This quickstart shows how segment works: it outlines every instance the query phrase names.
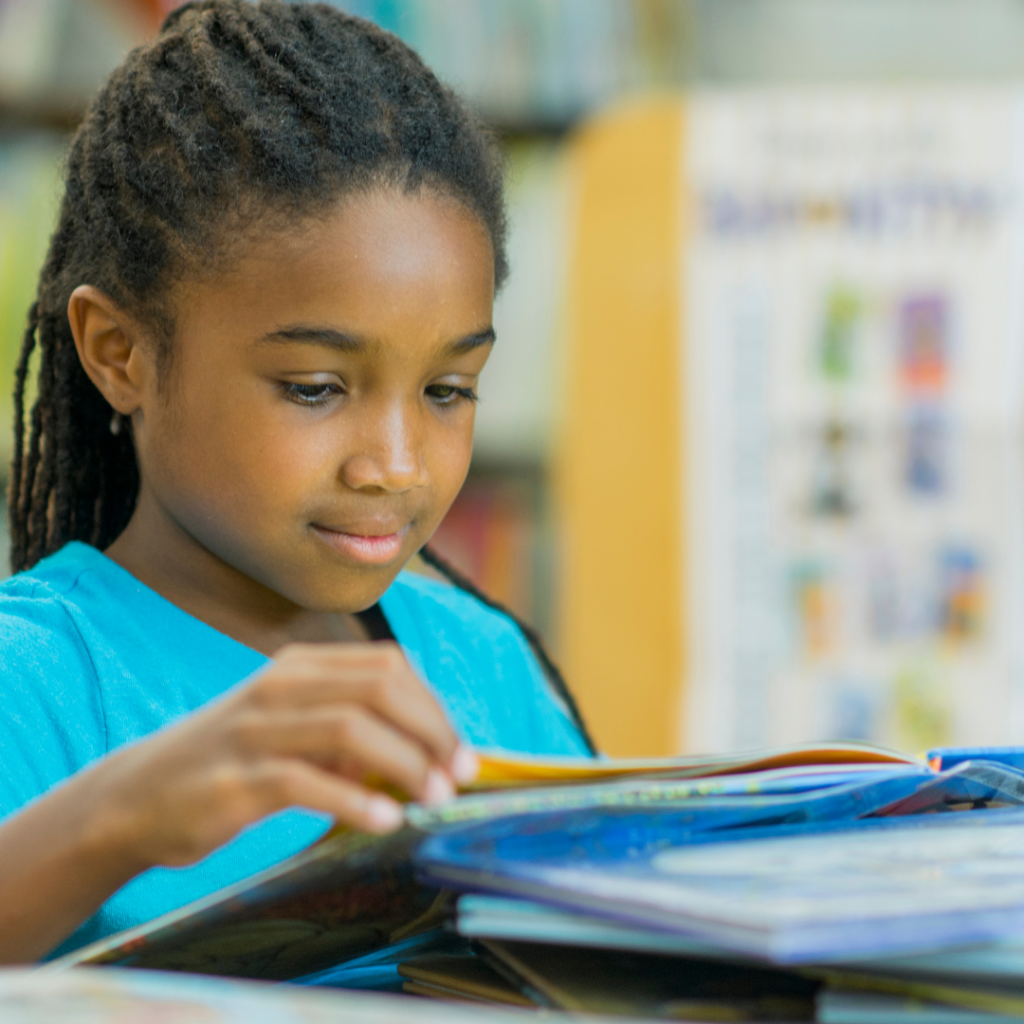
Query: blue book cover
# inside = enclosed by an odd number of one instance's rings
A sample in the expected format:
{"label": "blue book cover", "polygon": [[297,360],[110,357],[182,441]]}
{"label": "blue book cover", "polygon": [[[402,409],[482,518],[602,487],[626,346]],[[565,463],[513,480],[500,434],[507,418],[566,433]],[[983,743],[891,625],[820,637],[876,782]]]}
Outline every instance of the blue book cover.
{"label": "blue book cover", "polygon": [[975,761],[982,760],[999,764],[1024,771],[1024,747],[1016,746],[1002,746],[1000,747],[951,747],[935,748],[927,752],[926,757],[930,766],[937,771],[946,770],[966,761]]}
{"label": "blue book cover", "polygon": [[[571,808],[630,807],[702,807],[712,802],[723,811],[760,815],[808,785],[819,785],[818,793],[845,792],[852,787],[891,779],[884,792],[891,798],[915,791],[922,781],[938,778],[923,765],[875,763],[869,766],[846,765],[754,772],[728,779],[635,779],[608,783],[471,794],[437,807],[408,806],[407,827],[392,836],[376,837],[342,829],[276,866],[137,927],[99,940],[56,961],[63,967],[82,963],[183,970],[280,980],[317,975],[441,923],[447,906],[433,887],[420,884],[414,874],[412,855],[425,836],[459,827],[461,823],[495,819],[514,820],[522,813]],[[383,965],[375,961],[353,966],[345,984],[372,984],[382,976]]]}
{"label": "blue book cover", "polygon": [[[130,931],[111,936],[61,959],[60,964],[97,963],[233,974],[277,980],[307,977],[439,925],[447,906],[433,887],[417,878],[412,859],[424,840],[493,822],[528,843],[538,822],[587,821],[590,828],[612,827],[629,815],[662,822],[698,843],[706,838],[733,839],[872,815],[921,813],[993,802],[1024,803],[1024,775],[1000,766],[965,764],[939,776],[923,766],[895,763],[848,771],[850,766],[832,765],[794,772],[787,768],[726,779],[637,779],[594,785],[537,788],[526,791],[472,794],[435,808],[409,806],[405,830],[385,838],[340,831],[279,865]],[[356,984],[379,976],[382,963],[364,963],[353,968],[345,983]]]}
{"label": "blue book cover", "polygon": [[[580,809],[470,825],[426,839],[415,856],[423,878],[460,890],[512,895],[692,938],[780,963],[819,962],[994,941],[1024,929],[1024,808],[941,814],[921,812],[997,803],[1020,804],[1021,774],[995,765],[964,764],[906,792],[907,779],[891,779],[787,799],[765,798],[759,807],[711,807],[646,810],[631,808]],[[891,816],[892,809],[916,795],[911,816]]]}

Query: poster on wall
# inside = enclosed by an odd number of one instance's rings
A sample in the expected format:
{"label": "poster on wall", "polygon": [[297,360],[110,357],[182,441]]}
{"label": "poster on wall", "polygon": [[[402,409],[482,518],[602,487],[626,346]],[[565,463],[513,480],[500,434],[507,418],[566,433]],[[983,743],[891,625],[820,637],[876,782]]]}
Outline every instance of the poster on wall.
{"label": "poster on wall", "polygon": [[687,207],[682,319],[687,545],[687,684],[683,744],[690,750],[732,749],[829,738],[864,739],[915,751],[946,743],[1024,743],[1024,423],[1024,96],[1010,89],[710,93],[690,100],[685,164]]}

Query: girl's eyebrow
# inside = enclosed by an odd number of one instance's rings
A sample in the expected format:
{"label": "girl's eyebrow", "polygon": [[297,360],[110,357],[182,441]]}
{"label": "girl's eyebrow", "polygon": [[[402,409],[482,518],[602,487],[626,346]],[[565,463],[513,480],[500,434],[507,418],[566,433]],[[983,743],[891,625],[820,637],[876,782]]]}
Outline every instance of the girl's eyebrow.
{"label": "girl's eyebrow", "polygon": [[[352,353],[364,352],[371,348],[378,347],[379,343],[350,335],[333,328],[308,325],[291,325],[268,332],[259,338],[257,343],[288,343],[313,344]],[[482,331],[467,335],[445,346],[445,352],[452,354],[461,354],[496,341],[496,334],[493,327],[488,327]]]}
{"label": "girl's eyebrow", "polygon": [[496,343],[496,334],[492,326],[482,331],[468,335],[451,343],[446,347],[446,351],[452,354],[461,354],[485,345]]}
{"label": "girl's eyebrow", "polygon": [[361,352],[372,346],[364,340],[344,333],[333,328],[304,325],[292,325],[268,332],[258,339],[257,343],[284,343],[293,342],[305,344],[313,344],[347,352]]}

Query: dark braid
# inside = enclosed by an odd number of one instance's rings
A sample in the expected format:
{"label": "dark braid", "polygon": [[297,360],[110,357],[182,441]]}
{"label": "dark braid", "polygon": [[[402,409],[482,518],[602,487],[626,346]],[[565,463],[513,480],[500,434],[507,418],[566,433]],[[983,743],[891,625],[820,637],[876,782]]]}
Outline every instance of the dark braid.
{"label": "dark braid", "polygon": [[549,655],[539,634],[499,602],[486,595],[469,579],[428,546],[424,546],[419,553],[423,561],[459,588],[467,592],[486,606],[506,616],[520,629],[542,667],[555,692],[564,703],[591,754],[597,754],[597,748],[589,732],[573,695],[560,671]]}
{"label": "dark braid", "polygon": [[[174,324],[168,296],[177,280],[223,266],[253,230],[282,227],[323,211],[343,193],[387,185],[412,192],[426,186],[459,199],[480,218],[492,240],[497,286],[507,274],[501,158],[488,133],[398,38],[325,4],[198,0],[171,13],[155,41],[130,53],[94,100],[69,149],[64,195],[16,370],[14,444],[9,496],[12,568],[20,572],[74,539],[105,549],[124,531],[137,501],[139,474],[130,429],[112,430],[112,410],[81,367],[66,313],[71,292],[80,284],[94,285],[130,313],[150,336],[161,362],[173,357]],[[520,624],[555,687],[584,729],[564,682],[533,632]],[[38,395],[25,433],[25,394],[31,358],[39,348]],[[438,560],[434,567],[492,607],[498,607]]]}
{"label": "dark braid", "polygon": [[31,357],[35,349],[38,320],[38,303],[33,303],[29,310],[27,327],[15,374],[14,409],[15,414],[14,429],[14,451],[11,469],[11,490],[9,498],[9,526],[13,540],[11,562],[19,566],[26,561],[26,553],[18,548],[18,540],[26,536],[26,503],[22,498],[22,482],[26,475],[24,451],[24,393]]}

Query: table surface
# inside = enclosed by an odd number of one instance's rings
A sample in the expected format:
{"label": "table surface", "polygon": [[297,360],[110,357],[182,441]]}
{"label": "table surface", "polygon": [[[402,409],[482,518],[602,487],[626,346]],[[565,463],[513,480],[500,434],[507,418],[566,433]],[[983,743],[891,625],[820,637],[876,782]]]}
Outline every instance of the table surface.
{"label": "table surface", "polygon": [[[60,969],[46,968],[0,969],[0,1020],[5,1024],[254,1024],[470,1024],[479,1020],[491,1024],[519,1024],[536,1020],[535,1012],[438,1002],[406,996],[332,990],[311,990],[294,986],[115,968],[80,967]],[[588,1020],[610,1024],[622,1018],[573,1016],[574,1022]]]}

